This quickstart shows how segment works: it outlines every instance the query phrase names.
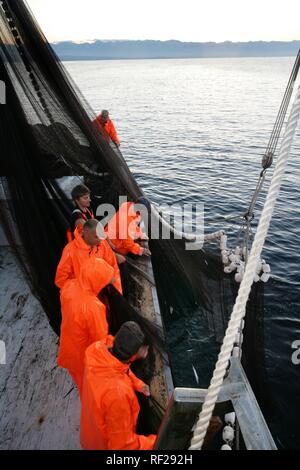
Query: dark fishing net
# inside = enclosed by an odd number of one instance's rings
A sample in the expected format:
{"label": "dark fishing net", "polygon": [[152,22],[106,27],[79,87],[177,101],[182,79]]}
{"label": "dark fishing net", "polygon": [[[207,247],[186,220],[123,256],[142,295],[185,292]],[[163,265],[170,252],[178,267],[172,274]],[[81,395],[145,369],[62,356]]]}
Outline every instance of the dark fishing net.
{"label": "dark fishing net", "polygon": [[[20,0],[0,1],[0,78],[6,85],[6,105],[0,105],[1,165],[0,170],[1,181],[4,197],[0,205],[1,224],[4,228],[8,239],[27,275],[31,288],[40,300],[54,330],[59,332],[60,320],[59,293],[53,282],[57,265],[66,242],[65,233],[69,225],[71,205],[66,191],[62,189],[62,178],[71,176],[84,182],[92,189],[94,209],[102,202],[110,203],[117,207],[120,194],[134,200],[143,194],[130,172],[123,157],[104,132],[95,129],[91,121],[95,118],[95,114],[83,97],[56,56],[24,2]],[[202,250],[190,251],[185,250],[183,240],[151,240],[150,245],[161,308],[168,316],[168,309],[174,305],[178,309],[197,305],[206,319],[209,330],[214,332],[217,342],[222,340],[237,289],[231,276],[224,276],[223,269],[219,256]],[[255,344],[247,344],[243,351],[249,364],[259,349]],[[254,308],[249,329],[255,331],[257,312]],[[185,293],[184,298],[179,294],[178,283]],[[255,337],[256,343],[262,340],[258,333]],[[139,291],[140,287],[136,284],[135,289]],[[135,283],[132,276],[131,285]]]}

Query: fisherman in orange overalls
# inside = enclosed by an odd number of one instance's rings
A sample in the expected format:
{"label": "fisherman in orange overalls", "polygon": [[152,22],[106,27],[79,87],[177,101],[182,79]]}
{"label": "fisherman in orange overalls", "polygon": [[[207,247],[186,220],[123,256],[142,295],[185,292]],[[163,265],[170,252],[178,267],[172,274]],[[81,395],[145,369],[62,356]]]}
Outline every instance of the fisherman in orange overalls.
{"label": "fisherman in orange overalls", "polygon": [[80,393],[81,391],[84,365],[84,356],[86,348],[95,341],[104,339],[105,340],[108,334],[108,324],[106,316],[106,306],[99,300],[98,296],[104,287],[113,282],[114,269],[101,258],[90,257],[82,265],[79,278],[68,280],[62,288],[60,297],[61,301],[62,317],[60,340],[57,362],[59,366],[67,369],[77,386]]}
{"label": "fisherman in orange overalls", "polygon": [[82,265],[85,260],[91,257],[101,258],[105,260],[109,265],[113,267],[115,280],[114,285],[117,290],[122,294],[122,287],[120,273],[115,254],[105,239],[106,237],[101,224],[96,219],[92,219],[84,223],[82,231],[78,231],[78,227],[74,230],[75,239],[67,244],[63,251],[62,256],[57,268],[55,280],[56,286],[61,289],[67,280],[75,278],[79,279],[80,270]]}
{"label": "fisherman in orange overalls", "polygon": [[106,110],[102,110],[101,114],[97,116],[93,122],[93,123],[97,129],[104,129],[114,143],[119,147],[120,145],[120,141],[117,134],[115,127],[112,121],[109,116],[109,112]]}
{"label": "fisherman in orange overalls", "polygon": [[114,215],[105,228],[105,230],[113,248],[118,253],[125,255],[129,253],[142,256],[143,255],[150,256],[151,252],[146,248],[143,247],[134,240],[139,239],[147,239],[146,234],[145,236],[139,226],[140,218],[140,214],[135,209],[134,202],[124,202],[120,207],[118,212]]}
{"label": "fisherman in orange overalls", "polygon": [[147,357],[148,347],[145,343],[145,337],[137,323],[131,321],[123,323],[114,340],[110,335],[106,341],[98,341],[87,348],[85,355],[85,364],[82,391],[80,430],[80,440],[82,448],[88,450],[149,450],[153,448],[156,439],[156,435],[147,436],[136,434],[136,426],[140,408],[135,391],[140,392],[149,397],[150,393],[149,386],[137,378],[130,369],[130,364],[135,360]]}

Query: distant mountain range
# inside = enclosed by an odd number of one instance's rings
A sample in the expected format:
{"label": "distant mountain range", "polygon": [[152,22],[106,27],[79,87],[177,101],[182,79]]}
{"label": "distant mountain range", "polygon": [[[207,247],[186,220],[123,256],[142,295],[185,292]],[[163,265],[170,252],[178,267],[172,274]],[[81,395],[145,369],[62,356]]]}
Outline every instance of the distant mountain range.
{"label": "distant mountain range", "polygon": [[300,40],[288,42],[273,41],[269,42],[260,41],[250,42],[230,42],[228,41],[220,43],[209,42],[205,43],[187,42],[183,42],[175,40],[164,41],[148,40],[97,40],[87,42],[77,43],[70,41],[60,42],[51,44],[61,60],[95,60],[120,59],[187,58],[208,58],[231,57],[259,57],[282,56],[295,56],[300,48]]}

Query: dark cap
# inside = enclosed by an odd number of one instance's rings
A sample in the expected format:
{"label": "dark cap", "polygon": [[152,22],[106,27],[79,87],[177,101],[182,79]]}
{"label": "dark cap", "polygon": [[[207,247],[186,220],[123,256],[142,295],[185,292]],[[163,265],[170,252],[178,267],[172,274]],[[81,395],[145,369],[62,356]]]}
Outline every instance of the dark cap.
{"label": "dark cap", "polygon": [[137,353],[140,347],[144,344],[145,340],[145,336],[141,329],[137,323],[133,321],[126,321],[120,328],[115,337],[114,346],[113,344],[112,353],[113,355],[122,362],[128,361],[133,355]]}

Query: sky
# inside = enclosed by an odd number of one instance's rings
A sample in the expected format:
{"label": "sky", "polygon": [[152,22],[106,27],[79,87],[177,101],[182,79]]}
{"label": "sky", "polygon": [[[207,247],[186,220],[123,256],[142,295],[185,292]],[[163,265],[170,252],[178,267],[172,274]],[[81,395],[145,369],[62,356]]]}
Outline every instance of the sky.
{"label": "sky", "polygon": [[300,39],[300,0],[150,0],[26,0],[50,43],[64,40],[81,41],[97,39],[146,39],[165,40],[176,39],[182,41],[204,42],[243,41],[272,40],[287,41]]}

